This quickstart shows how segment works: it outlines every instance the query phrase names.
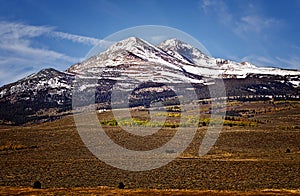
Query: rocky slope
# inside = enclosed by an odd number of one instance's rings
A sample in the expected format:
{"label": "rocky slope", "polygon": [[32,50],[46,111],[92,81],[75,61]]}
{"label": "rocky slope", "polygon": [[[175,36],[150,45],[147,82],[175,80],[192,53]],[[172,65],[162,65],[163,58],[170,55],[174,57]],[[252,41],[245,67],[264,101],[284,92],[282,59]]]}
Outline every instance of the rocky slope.
{"label": "rocky slope", "polygon": [[[277,68],[261,68],[247,62],[238,63],[228,60],[210,57],[188,44],[176,39],[167,40],[156,46],[138,38],[131,37],[114,44],[105,51],[82,62],[71,66],[65,73],[52,69],[46,69],[13,83],[0,87],[0,119],[2,123],[21,124],[28,122],[39,122],[57,118],[72,108],[72,93],[94,92],[97,103],[102,103],[101,107],[108,107],[112,89],[122,92],[134,90],[129,96],[131,107],[140,105],[149,106],[152,102],[166,100],[170,97],[175,96],[174,91],[167,87],[173,84],[179,85],[190,82],[196,90],[199,99],[209,98],[208,85],[215,85],[216,81],[223,78],[226,89],[227,96],[231,98],[259,97],[276,98],[282,97],[299,98],[300,71],[294,70],[285,70]],[[85,81],[77,88],[73,88],[78,80]],[[124,96],[119,98],[124,100]]]}

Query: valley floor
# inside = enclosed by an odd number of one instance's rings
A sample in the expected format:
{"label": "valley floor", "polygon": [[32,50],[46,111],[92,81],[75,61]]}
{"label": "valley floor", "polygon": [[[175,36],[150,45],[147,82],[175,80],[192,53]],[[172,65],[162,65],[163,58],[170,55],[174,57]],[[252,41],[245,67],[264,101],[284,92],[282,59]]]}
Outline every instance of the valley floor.
{"label": "valley floor", "polygon": [[[200,127],[193,141],[182,155],[167,165],[157,169],[141,172],[133,172],[117,169],[102,162],[92,155],[84,145],[76,129],[72,115],[56,121],[38,125],[18,126],[0,126],[0,194],[31,194],[62,193],[87,194],[91,193],[98,194],[104,193],[108,195],[123,194],[141,195],[145,193],[154,195],[163,194],[175,195],[186,194],[220,195],[239,194],[240,191],[255,195],[259,191],[266,194],[299,194],[300,184],[300,106],[299,102],[280,102],[276,103],[262,102],[231,102],[228,109],[236,111],[241,117],[232,117],[228,123],[223,129],[215,145],[207,155],[201,157],[197,155],[206,126]],[[159,145],[171,137],[176,129],[167,127],[154,138],[149,148]],[[116,139],[120,139],[119,143],[124,145],[123,136],[118,136],[119,130],[114,126],[107,126],[107,131]],[[23,187],[31,187],[36,180],[41,182],[43,190],[39,190]],[[124,182],[126,191],[110,187],[117,187],[120,182]],[[136,149],[145,141],[137,141],[130,148]],[[162,141],[157,141],[160,137]]]}

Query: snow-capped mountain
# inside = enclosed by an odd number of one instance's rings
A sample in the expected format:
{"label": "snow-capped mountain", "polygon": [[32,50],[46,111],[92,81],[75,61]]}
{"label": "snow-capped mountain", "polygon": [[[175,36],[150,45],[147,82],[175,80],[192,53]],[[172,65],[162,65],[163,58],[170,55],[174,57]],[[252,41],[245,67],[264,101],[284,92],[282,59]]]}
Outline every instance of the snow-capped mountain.
{"label": "snow-capped mountain", "polygon": [[[52,89],[56,90],[55,94],[62,94],[66,89],[70,89],[71,87],[71,82],[73,77],[70,74],[57,71],[57,70],[51,68],[49,69],[44,69],[35,74],[33,74],[24,78],[20,80],[15,83],[10,84],[3,87],[11,87],[9,88],[4,88],[0,93],[0,98],[7,96],[8,94],[12,94],[30,91],[33,91],[33,93],[46,88]],[[30,99],[30,97],[23,97],[26,99]],[[9,100],[12,101],[14,100]]]}
{"label": "snow-capped mountain", "polygon": [[181,62],[161,49],[145,41],[135,37],[131,37],[116,43],[111,46],[105,51],[79,64],[73,66],[67,71],[78,73],[78,72],[87,71],[92,68],[107,67],[107,66],[111,67],[126,63],[138,64],[142,62],[146,62],[157,63],[172,67],[172,68],[179,69],[176,65],[179,65]]}
{"label": "snow-capped mountain", "polygon": [[[265,74],[286,76],[287,75],[299,75],[300,71],[290,70],[285,70],[277,68],[270,68],[258,67],[248,62],[236,62],[229,60],[207,56],[198,49],[188,44],[176,39],[166,40],[156,46],[153,45],[141,39],[135,37],[131,37],[114,44],[105,51],[81,63],[76,64],[70,67],[67,71],[74,73],[79,73],[83,71],[86,73],[98,74],[104,72],[98,68],[110,68],[112,69],[122,64],[130,64],[134,65],[149,64],[158,64],[169,68],[175,70],[183,71],[191,74],[208,77],[239,78],[245,78],[250,74]],[[193,82],[200,83],[195,81],[191,81]]]}
{"label": "snow-capped mountain", "polygon": [[159,44],[158,47],[162,49],[172,56],[176,57],[176,58],[180,59],[185,62],[191,64],[195,64],[199,65],[203,64],[207,64],[209,58],[198,49],[193,47],[192,46],[177,39],[169,39],[171,40],[166,40]]}
{"label": "snow-capped mountain", "polygon": [[[300,71],[294,70],[285,70],[277,68],[261,68],[247,62],[238,62],[207,56],[198,49],[177,39],[166,40],[156,46],[144,40],[135,37],[131,37],[115,43],[106,50],[80,63],[74,64],[64,72],[51,69],[46,69],[13,83],[0,87],[0,123],[22,124],[31,121],[40,121],[53,119],[66,112],[71,110],[72,96],[73,87],[76,82],[75,78],[80,79],[86,79],[86,83],[82,84],[76,91],[91,91],[95,92],[96,102],[108,107],[112,88],[122,91],[128,91],[133,85],[135,89],[130,96],[132,106],[144,105],[148,106],[153,102],[162,100],[175,94],[165,86],[169,84],[176,84],[191,83],[199,98],[209,98],[207,85],[214,85],[216,80],[223,78],[228,98],[252,95],[258,95],[276,97],[277,95],[299,97],[300,93]],[[97,81],[92,84],[89,80]],[[116,86],[116,82],[121,84]]]}
{"label": "snow-capped mountain", "polygon": [[60,116],[61,113],[71,109],[71,91],[72,83],[74,79],[74,75],[65,72],[61,72],[51,68],[49,69],[44,69],[37,73],[31,75],[16,82],[4,86],[0,88],[0,122],[4,123],[21,124],[31,121],[36,121],[40,122],[46,120],[54,119]]}
{"label": "snow-capped mountain", "polygon": [[187,65],[183,66],[184,70],[197,74],[212,77],[216,75],[222,76],[224,78],[228,77],[245,78],[250,74],[265,74],[286,76],[287,75],[299,75],[300,71],[288,70],[284,70],[276,68],[266,68],[258,67],[248,62],[241,62],[241,63],[223,59],[219,58],[210,57],[204,54],[198,49],[188,44],[176,39],[171,39],[163,42],[158,45],[159,48],[161,48],[171,55],[186,62],[188,62],[196,66]]}

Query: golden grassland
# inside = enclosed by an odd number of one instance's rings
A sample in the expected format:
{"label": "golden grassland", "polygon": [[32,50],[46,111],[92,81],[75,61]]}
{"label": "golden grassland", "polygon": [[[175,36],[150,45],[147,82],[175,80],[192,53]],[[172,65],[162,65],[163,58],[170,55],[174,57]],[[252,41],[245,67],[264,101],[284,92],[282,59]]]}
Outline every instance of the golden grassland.
{"label": "golden grassland", "polygon": [[[165,166],[151,171],[137,172],[124,171],[107,165],[92,155],[82,142],[78,133],[72,116],[67,116],[59,120],[37,125],[15,126],[0,125],[0,195],[115,195],[246,195],[299,195],[300,181],[300,103],[293,101],[268,102],[228,102],[228,111],[233,111],[231,116],[227,116],[224,120],[225,124],[215,145],[205,156],[199,156],[198,151],[204,135],[210,122],[208,113],[195,120],[193,116],[185,115],[191,124],[199,120],[201,123],[193,140],[189,146],[177,159]],[[165,115],[168,124],[152,136],[134,137],[124,131],[116,124],[109,124],[109,122],[115,122],[109,112],[98,114],[99,120],[109,136],[118,144],[130,149],[143,150],[152,149],[160,146],[172,138],[177,129],[176,124],[181,115],[176,111],[170,111],[166,113],[157,113],[157,115]],[[147,111],[135,111],[132,115],[133,119],[124,118],[122,124],[130,126],[152,126]],[[30,188],[36,180],[42,182],[42,189],[34,189]],[[119,182],[124,182],[125,190],[120,190],[116,188]],[[202,106],[208,109],[209,105]]]}
{"label": "golden grassland", "polygon": [[106,196],[117,195],[134,195],[132,196],[145,195],[151,196],[164,195],[177,196],[181,195],[218,196],[241,195],[255,196],[260,195],[277,195],[279,196],[300,195],[300,190],[275,190],[277,189],[272,190],[268,189],[256,191],[250,191],[246,192],[240,191],[230,191],[224,190],[220,191],[210,190],[188,190],[168,189],[164,190],[152,189],[118,189],[110,187],[102,187],[78,188],[80,187],[74,188],[56,188],[38,189],[19,187],[18,188],[14,187],[0,187],[0,195],[61,195],[102,195]]}

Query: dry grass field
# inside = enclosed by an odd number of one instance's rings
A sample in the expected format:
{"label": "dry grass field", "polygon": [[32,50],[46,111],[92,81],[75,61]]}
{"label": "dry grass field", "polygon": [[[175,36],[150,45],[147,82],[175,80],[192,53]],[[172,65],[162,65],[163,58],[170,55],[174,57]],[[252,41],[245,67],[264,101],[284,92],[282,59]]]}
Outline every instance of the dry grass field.
{"label": "dry grass field", "polygon": [[[160,168],[148,171],[138,172],[125,171],[109,166],[92,155],[84,145],[76,129],[72,116],[67,116],[59,120],[38,125],[16,126],[0,126],[0,195],[20,194],[25,195],[36,195],[93,194],[120,195],[124,194],[137,195],[186,195],[226,195],[233,194],[237,195],[244,194],[255,195],[259,194],[270,195],[274,194],[289,195],[299,194],[300,180],[300,103],[296,102],[230,102],[227,109],[235,111],[241,115],[228,118],[216,143],[207,155],[200,157],[197,153],[207,126],[200,126],[190,146],[176,159],[170,163]],[[143,140],[129,137],[117,127],[106,124],[110,119],[108,113],[99,113],[99,119],[105,119],[103,126],[108,134],[120,145],[133,149],[150,149],[161,145],[173,136],[176,129],[167,125],[153,137]],[[41,181],[42,189],[34,189],[30,188],[36,180]],[[124,182],[125,190],[117,190],[118,182]],[[171,115],[170,122],[176,122],[176,115]]]}
{"label": "dry grass field", "polygon": [[241,191],[224,191],[206,190],[202,190],[166,189],[162,190],[154,189],[124,189],[122,190],[109,187],[102,187],[80,188],[56,188],[38,189],[17,187],[1,187],[0,192],[1,195],[62,195],[105,195],[109,196],[114,195],[129,195],[138,196],[147,195],[152,196],[163,195],[172,196],[187,195],[191,196],[195,195],[204,196],[214,196],[245,195],[252,196],[263,195],[268,196],[272,195],[285,196],[300,195],[300,190],[271,190],[249,191],[245,192]]}

